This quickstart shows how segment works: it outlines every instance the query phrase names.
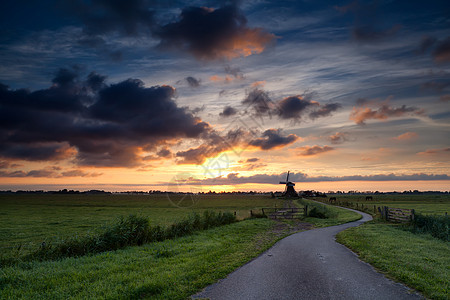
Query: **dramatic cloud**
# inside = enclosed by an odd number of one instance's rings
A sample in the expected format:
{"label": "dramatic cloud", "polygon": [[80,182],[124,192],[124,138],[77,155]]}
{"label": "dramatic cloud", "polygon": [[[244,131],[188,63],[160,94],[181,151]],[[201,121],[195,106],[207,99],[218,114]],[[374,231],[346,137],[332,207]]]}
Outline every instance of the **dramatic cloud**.
{"label": "dramatic cloud", "polygon": [[18,177],[44,177],[51,178],[74,177],[97,177],[102,175],[102,173],[91,172],[91,173],[76,169],[68,171],[58,172],[60,168],[49,168],[36,170],[32,170],[27,172],[21,171],[9,171],[11,172],[4,171],[0,171],[0,177],[7,177],[11,178]]}
{"label": "dramatic cloud", "polygon": [[334,148],[329,146],[323,146],[323,147],[316,145],[312,146],[306,146],[297,148],[297,150],[301,150],[300,151],[298,154],[298,155],[303,156],[312,156],[327,152],[334,150]]}
{"label": "dramatic cloud", "polygon": [[432,54],[435,61],[438,62],[450,62],[450,37],[448,37],[444,40],[439,42],[434,50]]}
{"label": "dramatic cloud", "polygon": [[311,119],[315,119],[317,118],[329,116],[335,111],[341,108],[342,106],[341,104],[337,103],[331,103],[327,104],[324,104],[326,105],[320,107],[318,110],[312,111],[309,115]]}
{"label": "dramatic cloud", "polygon": [[257,147],[263,150],[277,149],[286,146],[295,142],[299,137],[294,134],[290,134],[287,136],[282,136],[282,129],[269,129],[263,132],[261,139],[260,137],[249,142],[249,145]]}
{"label": "dramatic cloud", "polygon": [[184,151],[180,151],[176,153],[176,157],[180,158],[177,162],[177,164],[195,164],[200,165],[205,163],[206,159],[214,157],[225,151],[232,150],[236,147],[245,147],[245,141],[249,140],[252,135],[251,133],[239,128],[237,129],[228,131],[225,135],[221,135],[218,133],[213,131],[209,132],[205,139],[203,144],[195,148],[191,148]]}
{"label": "dramatic cloud", "polygon": [[403,105],[400,107],[391,107],[389,102],[389,98],[384,101],[370,100],[362,99],[358,99],[357,106],[353,107],[352,111],[350,115],[350,120],[352,120],[356,123],[360,125],[366,124],[365,121],[370,119],[385,120],[389,118],[396,117],[401,117],[407,115],[413,115],[418,116],[423,115],[424,111],[416,107],[410,107]]}
{"label": "dramatic cloud", "polygon": [[219,115],[222,117],[227,117],[232,116],[236,114],[237,114],[237,110],[230,106],[226,106],[223,111]]}
{"label": "dramatic cloud", "polygon": [[41,161],[60,160],[72,158],[78,165],[107,166],[134,166],[139,165],[144,150],[149,151],[169,140],[175,140],[181,138],[199,138],[210,132],[210,125],[193,116],[186,108],[178,107],[173,99],[175,90],[169,86],[145,87],[142,81],[135,79],[130,79],[114,84],[107,85],[104,81],[104,77],[93,72],[83,81],[74,70],[61,69],[53,80],[53,84],[50,88],[31,92],[27,90],[10,90],[4,85],[0,86],[0,157],[12,159],[34,160]]}
{"label": "dramatic cloud", "polygon": [[415,139],[418,137],[418,134],[414,132],[407,132],[393,138],[395,140],[401,141]]}
{"label": "dramatic cloud", "polygon": [[306,111],[312,107],[318,107],[320,106],[318,102],[307,100],[300,96],[293,96],[282,99],[278,103],[278,116],[283,119],[289,119],[300,120],[303,115]]}
{"label": "dramatic cloud", "polygon": [[348,134],[344,132],[336,132],[335,134],[328,137],[328,140],[333,144],[341,144],[349,140]]}
{"label": "dramatic cloud", "polygon": [[271,116],[272,111],[274,107],[273,103],[268,93],[261,89],[256,88],[251,90],[246,97],[242,102],[248,108],[253,110],[254,115],[259,116],[259,117],[268,115]]}
{"label": "dramatic cloud", "polygon": [[261,53],[264,49],[275,37],[274,35],[266,32],[260,28],[248,28],[246,18],[236,6],[226,6],[221,8],[216,9],[204,7],[188,7],[183,9],[177,22],[167,24],[154,31],[154,34],[161,39],[160,47],[165,48],[170,48],[188,52],[200,59],[212,60],[224,58],[229,59]]}
{"label": "dramatic cloud", "polygon": [[[339,176],[310,176],[304,173],[300,173],[290,172],[289,179],[293,182],[329,182],[352,181],[422,181],[445,180],[450,180],[450,176],[446,174],[426,174],[422,173],[408,174],[397,174],[389,173],[391,174],[361,175]],[[224,177],[209,178],[201,180],[199,179],[192,179],[185,184],[223,185],[235,185],[252,183],[257,184],[272,184],[278,186],[278,181],[286,179],[286,173],[276,174],[268,175],[270,174],[258,174],[250,176],[239,176],[239,173],[231,173]]]}
{"label": "dramatic cloud", "polygon": [[337,103],[333,103],[322,105],[318,102],[309,99],[309,97],[301,96],[290,96],[278,101],[272,101],[272,100],[267,92],[259,88],[259,84],[257,84],[249,93],[242,103],[243,104],[250,108],[254,115],[260,117],[267,116],[271,117],[273,115],[278,116],[278,118],[286,120],[292,120],[299,123],[305,116],[313,120],[321,117],[325,117],[330,115],[341,107],[341,105]]}
{"label": "dramatic cloud", "polygon": [[185,78],[186,82],[190,85],[189,86],[196,88],[194,87],[199,87],[200,85],[200,80],[190,76]]}

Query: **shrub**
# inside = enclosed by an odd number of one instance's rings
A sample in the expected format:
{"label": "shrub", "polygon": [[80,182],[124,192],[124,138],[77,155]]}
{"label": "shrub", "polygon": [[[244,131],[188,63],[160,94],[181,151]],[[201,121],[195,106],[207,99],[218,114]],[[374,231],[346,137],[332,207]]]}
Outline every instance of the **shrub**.
{"label": "shrub", "polygon": [[303,198],[299,201],[301,205],[308,206],[308,216],[311,217],[325,219],[336,217],[336,213],[331,210],[326,206],[320,203],[309,201],[305,201]]}
{"label": "shrub", "polygon": [[311,217],[319,218],[324,219],[329,218],[326,215],[326,214],[325,210],[321,209],[318,208],[318,207],[314,207],[308,211],[308,216]]}
{"label": "shrub", "polygon": [[39,249],[33,253],[25,257],[25,260],[31,260],[36,259],[43,260],[86,255],[87,254],[114,250],[130,246],[141,245],[145,243],[154,242],[179,237],[193,233],[193,232],[231,223],[236,222],[236,217],[230,212],[220,213],[205,211],[202,218],[199,214],[192,214],[188,218],[172,224],[165,228],[159,225],[154,226],[150,226],[149,221],[146,217],[133,215],[118,218],[117,222],[105,228],[104,232],[97,235],[88,235],[81,237],[75,237],[61,242],[55,245],[43,243]]}
{"label": "shrub", "polygon": [[414,220],[408,229],[414,233],[430,233],[432,236],[445,241],[450,241],[449,235],[450,231],[450,218],[447,216],[430,215],[426,215],[416,214]]}

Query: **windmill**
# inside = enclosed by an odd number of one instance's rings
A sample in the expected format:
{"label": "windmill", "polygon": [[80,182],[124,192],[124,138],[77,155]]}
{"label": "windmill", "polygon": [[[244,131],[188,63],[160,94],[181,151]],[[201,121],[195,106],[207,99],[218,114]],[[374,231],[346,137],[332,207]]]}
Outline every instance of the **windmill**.
{"label": "windmill", "polygon": [[290,197],[298,197],[298,195],[294,188],[295,185],[296,184],[290,181],[289,180],[289,172],[288,170],[286,181],[280,181],[279,184],[285,184],[285,191],[283,194],[283,196]]}

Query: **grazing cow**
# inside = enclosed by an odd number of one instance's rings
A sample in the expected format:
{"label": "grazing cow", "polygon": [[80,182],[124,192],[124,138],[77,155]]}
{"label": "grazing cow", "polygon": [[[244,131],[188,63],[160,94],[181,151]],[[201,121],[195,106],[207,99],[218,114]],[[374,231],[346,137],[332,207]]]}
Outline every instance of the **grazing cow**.
{"label": "grazing cow", "polygon": [[335,198],[337,197],[330,197],[329,200],[330,203],[335,203],[337,199]]}
{"label": "grazing cow", "polygon": [[366,196],[366,201],[373,200],[373,197],[371,196]]}

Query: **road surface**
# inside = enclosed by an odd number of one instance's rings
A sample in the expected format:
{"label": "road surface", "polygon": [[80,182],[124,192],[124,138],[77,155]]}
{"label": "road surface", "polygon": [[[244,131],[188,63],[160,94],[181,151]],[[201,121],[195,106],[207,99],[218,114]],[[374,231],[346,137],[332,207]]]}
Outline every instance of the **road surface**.
{"label": "road surface", "polygon": [[356,254],[335,241],[335,235],[342,230],[359,225],[373,218],[369,215],[361,212],[355,211],[363,216],[361,220],[341,225],[305,231],[291,235],[279,241],[271,248],[254,260],[238,269],[219,282],[206,288],[191,298],[229,299],[356,299],[424,299],[419,294],[412,292],[403,285],[392,281],[376,271],[370,265],[359,260]]}

